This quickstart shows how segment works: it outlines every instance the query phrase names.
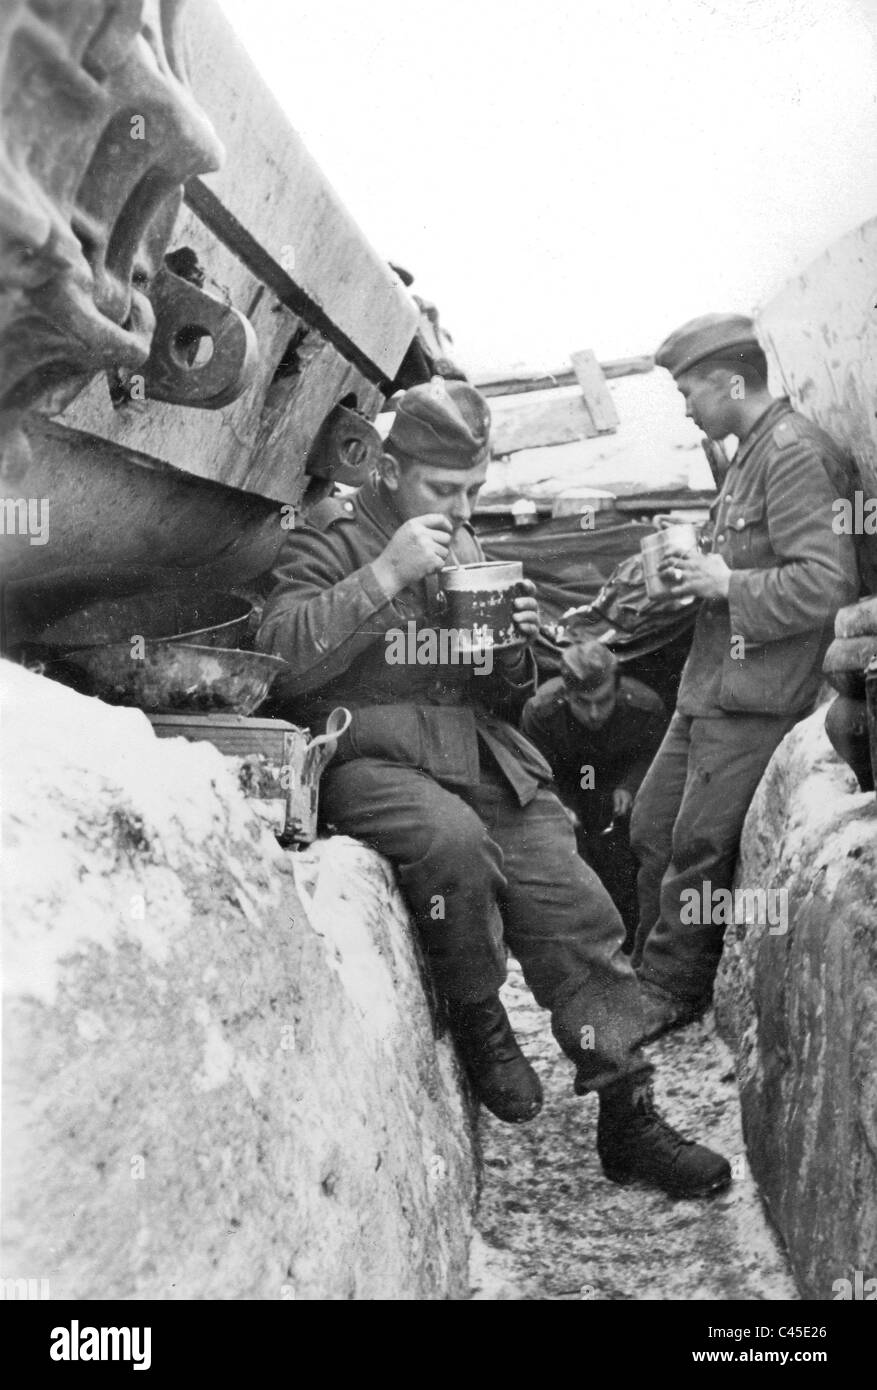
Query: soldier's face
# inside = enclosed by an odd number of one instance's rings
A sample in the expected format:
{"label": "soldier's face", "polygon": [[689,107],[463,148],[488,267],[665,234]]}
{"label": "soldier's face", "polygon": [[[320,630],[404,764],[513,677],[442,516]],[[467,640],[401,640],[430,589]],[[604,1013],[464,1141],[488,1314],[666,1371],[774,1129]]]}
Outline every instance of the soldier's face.
{"label": "soldier's face", "polygon": [[710,372],[684,374],[678,378],[676,384],[685,401],[686,415],[711,439],[720,440],[737,431],[737,413],[732,388],[733,374],[721,367]]}
{"label": "soldier's face", "polygon": [[588,729],[594,731],[604,726],[614,711],[617,699],[617,677],[613,674],[599,687],[593,691],[587,692],[571,689],[567,691],[568,706],[576,721]]}
{"label": "soldier's face", "polygon": [[486,477],[488,460],[468,470],[453,470],[425,464],[415,463],[400,464],[385,455],[384,482],[393,493],[395,505],[403,521],[432,513],[438,513],[448,518],[456,531],[462,523],[470,520],[478,495]]}

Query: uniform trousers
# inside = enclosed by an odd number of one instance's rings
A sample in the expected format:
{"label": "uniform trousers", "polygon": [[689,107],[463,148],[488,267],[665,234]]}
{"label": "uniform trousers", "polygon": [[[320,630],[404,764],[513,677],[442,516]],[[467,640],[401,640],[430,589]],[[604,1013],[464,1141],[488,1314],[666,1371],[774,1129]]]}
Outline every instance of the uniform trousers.
{"label": "uniform trousers", "polygon": [[639,922],[632,961],[642,978],[691,1003],[709,996],[722,950],[725,924],[691,920],[692,889],[701,903],[715,891],[731,889],[743,825],[753,795],[773,753],[800,715],[723,714],[717,717],[692,717],[676,712],[637,795],[631,818],[631,843],[640,865],[638,875]]}
{"label": "uniform trousers", "polygon": [[448,999],[472,1003],[496,993],[506,976],[506,948],[516,957],[537,1003],[550,1012],[554,1038],[576,1065],[576,1093],[599,1089],[625,1075],[647,1075],[653,1068],[634,1046],[643,1025],[638,983],[622,947],[625,931],[617,910],[594,872],[579,858],[569,818],[554,794],[543,787],[525,807],[485,754],[478,785],[448,787],[416,768],[375,758],[359,758],[328,768],[321,789],[322,816],[327,825],[371,845],[394,864],[437,988]]}

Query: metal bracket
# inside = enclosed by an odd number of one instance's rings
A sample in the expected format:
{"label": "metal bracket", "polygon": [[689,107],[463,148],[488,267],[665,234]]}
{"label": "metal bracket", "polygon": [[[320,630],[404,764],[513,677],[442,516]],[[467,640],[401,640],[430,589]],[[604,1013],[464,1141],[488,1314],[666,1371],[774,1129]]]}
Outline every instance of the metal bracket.
{"label": "metal bracket", "polygon": [[218,409],[237,399],[252,381],[259,357],[258,343],[252,326],[244,315],[164,267],[155,275],[149,294],[157,318],[149,358],[143,368],[147,396],[152,399],[202,409]]}
{"label": "metal bracket", "polygon": [[367,480],[371,468],[376,466],[382,450],[382,441],[374,425],[355,411],[338,404],[326,418],[308,455],[306,472],[309,476],[331,480],[353,486],[359,486]]}

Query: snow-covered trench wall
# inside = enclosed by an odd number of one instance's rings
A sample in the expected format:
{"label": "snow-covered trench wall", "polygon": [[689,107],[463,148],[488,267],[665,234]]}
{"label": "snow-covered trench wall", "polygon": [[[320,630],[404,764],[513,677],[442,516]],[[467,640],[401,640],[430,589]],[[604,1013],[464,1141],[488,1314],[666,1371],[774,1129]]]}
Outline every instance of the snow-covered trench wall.
{"label": "snow-covered trench wall", "polygon": [[803,1298],[818,1300],[875,1296],[864,1291],[877,1276],[877,803],[873,793],[860,793],[852,771],[835,755],[824,732],[824,705],[785,738],[763,778],[746,820],[737,887],[772,894],[758,924],[729,928],[716,989],[718,1026],[736,1051],[745,1136],[752,1170],[787,1248]]}
{"label": "snow-covered trench wall", "polygon": [[385,862],[349,839],[333,838],[300,853],[282,851],[238,786],[232,765],[210,745],[156,739],[144,715],[89,699],[5,661],[2,665],[3,795],[4,818],[3,1279],[38,1279],[50,1298],[241,1299],[443,1299],[464,1297],[476,1174],[469,1118],[451,1045],[436,1039],[403,907]]}

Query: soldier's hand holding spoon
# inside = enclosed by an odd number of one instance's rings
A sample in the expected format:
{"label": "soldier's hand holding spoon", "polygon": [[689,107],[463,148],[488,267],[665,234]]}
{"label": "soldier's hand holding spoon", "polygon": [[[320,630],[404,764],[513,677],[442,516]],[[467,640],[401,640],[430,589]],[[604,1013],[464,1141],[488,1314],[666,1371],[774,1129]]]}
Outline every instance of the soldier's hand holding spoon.
{"label": "soldier's hand holding spoon", "polygon": [[451,521],[442,514],[427,514],[407,520],[401,525],[377,560],[373,562],[373,568],[379,581],[386,592],[391,595],[439,570],[447,563],[453,527]]}

